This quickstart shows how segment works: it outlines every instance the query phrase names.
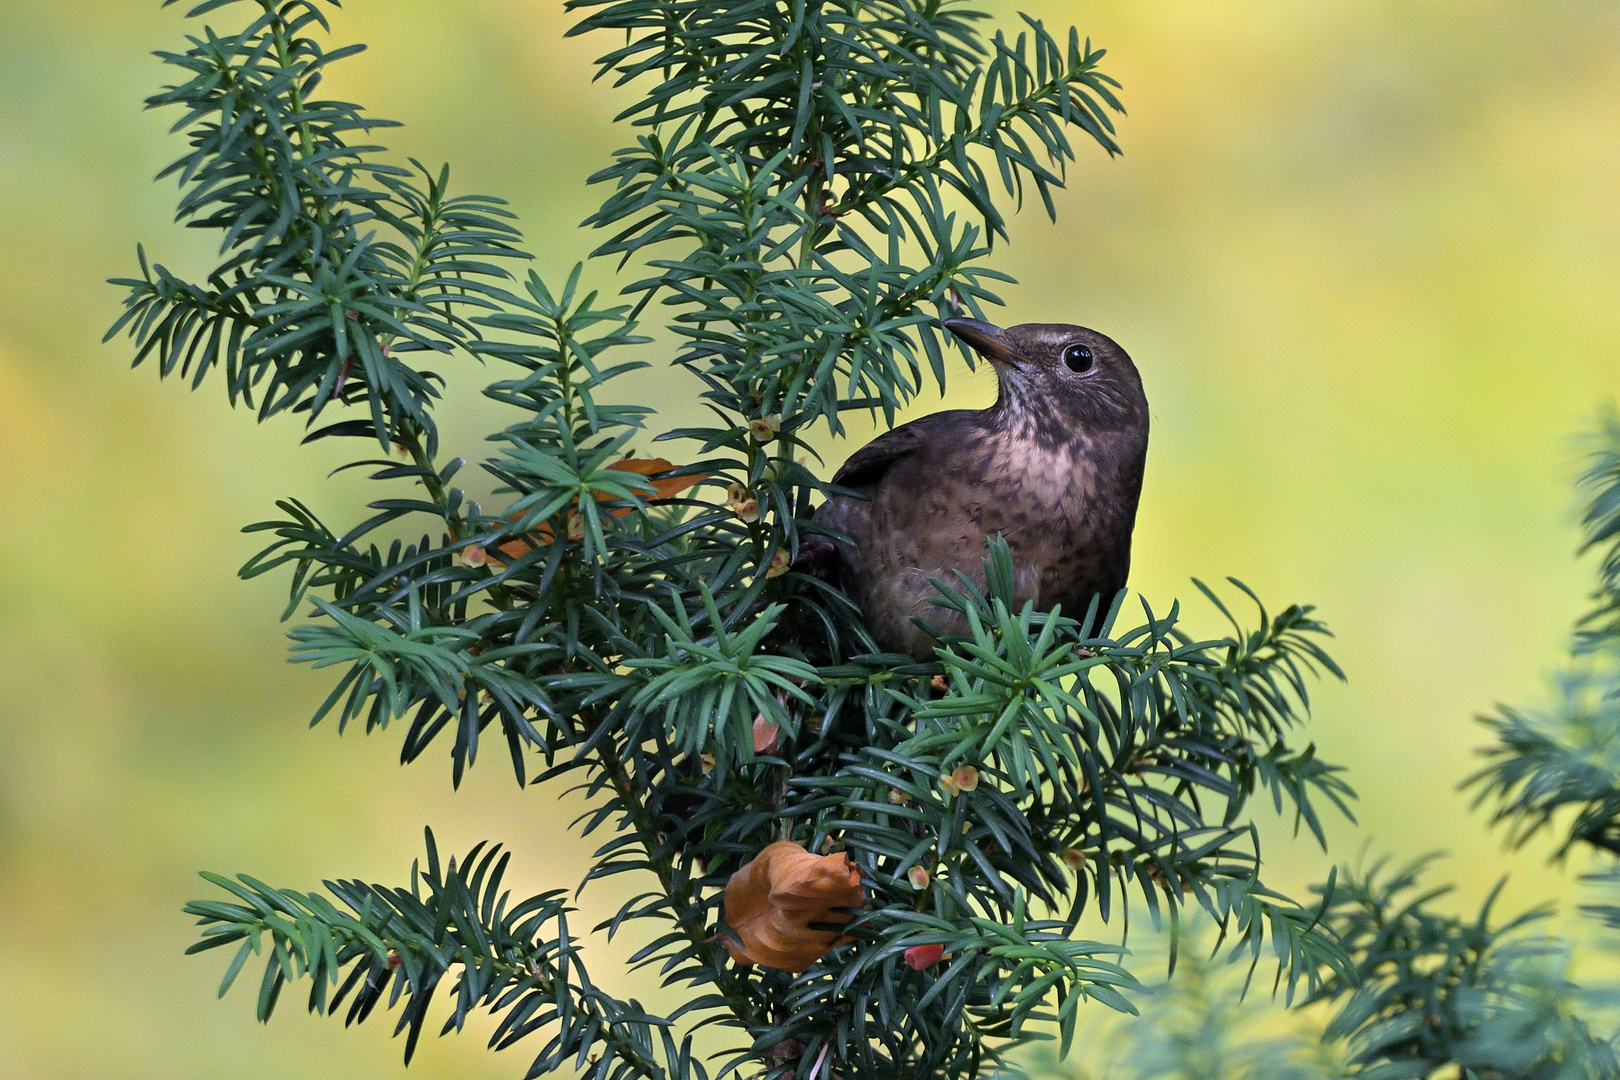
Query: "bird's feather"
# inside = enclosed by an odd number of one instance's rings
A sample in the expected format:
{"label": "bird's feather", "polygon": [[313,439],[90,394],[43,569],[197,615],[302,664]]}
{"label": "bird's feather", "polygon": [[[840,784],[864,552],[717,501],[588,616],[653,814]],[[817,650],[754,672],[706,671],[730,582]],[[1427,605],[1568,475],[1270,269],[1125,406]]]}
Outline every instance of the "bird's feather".
{"label": "bird's feather", "polygon": [[878,437],[856,451],[838,470],[833,479],[834,484],[853,489],[876,485],[897,462],[928,446],[954,424],[964,424],[975,414],[970,410],[948,410],[925,416],[897,427]]}

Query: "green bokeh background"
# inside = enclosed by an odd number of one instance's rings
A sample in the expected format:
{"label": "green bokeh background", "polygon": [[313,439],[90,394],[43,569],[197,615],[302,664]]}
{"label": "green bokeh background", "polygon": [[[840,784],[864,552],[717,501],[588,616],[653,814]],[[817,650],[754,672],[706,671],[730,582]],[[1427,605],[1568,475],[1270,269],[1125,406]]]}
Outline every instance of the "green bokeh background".
{"label": "green bokeh background", "polygon": [[[1544,867],[1545,848],[1506,853],[1454,790],[1483,734],[1469,718],[1499,700],[1534,701],[1581,604],[1590,568],[1573,563],[1572,437],[1620,378],[1620,9],[1608,2],[1026,0],[1049,25],[1074,22],[1110,51],[1106,69],[1124,82],[1123,159],[1083,146],[1055,227],[1026,211],[995,264],[1024,283],[1007,291],[1007,321],[1073,320],[1107,331],[1135,355],[1153,401],[1155,428],[1132,583],[1162,609],[1197,577],[1240,576],[1272,603],[1315,602],[1335,629],[1349,684],[1322,687],[1313,732],[1325,757],[1351,766],[1363,828],[1334,823],[1335,854],[1351,858],[1365,838],[1403,855],[1447,847],[1460,908],[1509,871],[1508,903],[1577,899],[1572,872]],[[173,188],[150,180],[181,148],[139,100],[165,78],[148,53],[177,44],[182,21],[145,0],[6,0],[0,23],[0,903],[0,1078],[387,1078],[405,1074],[381,1024],[353,1032],[303,1015],[294,991],[268,1029],[252,1022],[250,990],[216,1003],[218,958],[183,959],[191,928],[179,912],[206,867],[305,888],[336,874],[399,879],[431,824],[450,848],[493,837],[514,845],[521,886],[571,886],[589,845],[565,831],[574,805],[557,790],[517,790],[496,754],[453,796],[444,760],[398,767],[396,738],[304,728],[326,677],[283,663],[282,579],[240,583],[233,573],[259,544],[236,530],[294,494],[338,521],[354,519],[364,481],[326,480],[335,447],[299,448],[297,423],[230,413],[217,379],[196,395],[129,366],[126,344],[98,344],[119,296],[101,280],[132,268],[135,241],[181,271],[204,266],[210,243],[172,227]],[[511,199],[544,275],[558,280],[594,241],[574,227],[598,199],[582,183],[629,136],[609,123],[625,99],[589,77],[606,40],[570,39],[556,0],[355,0],[336,18],[339,38],[372,44],[328,85],[408,127],[390,138],[399,154],[454,163],[458,186]],[[426,1043],[410,1076],[517,1077],[528,1059],[487,1053],[476,1033]],[[502,415],[478,396],[479,369],[457,369],[444,415],[449,445],[473,459]],[[1326,867],[1320,852],[1268,827],[1274,881],[1298,889]],[[675,423],[692,412],[692,386],[660,366],[640,384]],[[645,992],[620,943],[592,946],[600,980],[621,993]],[[957,371],[950,404],[987,403],[991,376]],[[613,900],[586,893],[581,924]]]}

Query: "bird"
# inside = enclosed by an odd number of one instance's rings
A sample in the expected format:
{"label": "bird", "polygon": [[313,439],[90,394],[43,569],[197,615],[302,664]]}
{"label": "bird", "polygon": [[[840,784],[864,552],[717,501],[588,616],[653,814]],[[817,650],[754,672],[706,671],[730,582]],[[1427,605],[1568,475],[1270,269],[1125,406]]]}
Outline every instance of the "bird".
{"label": "bird", "polygon": [[1006,541],[1016,568],[1014,602],[1083,617],[1095,596],[1104,611],[1128,580],[1133,532],[1144,475],[1150,415],[1140,375],[1127,352],[1105,334],[1078,325],[1033,323],[1001,328],[975,318],[950,318],[942,325],[991,364],[998,379],[998,400],[985,410],[942,410],[894,428],[852,453],[832,479],[843,490],[816,508],[813,521],[835,535],[819,537],[816,573],[837,585],[859,608],[874,642],[884,651],[933,660],[938,642],[913,620],[923,618],[948,635],[968,632],[965,618],[928,600],[940,596],[930,578],[953,584],[958,570],[983,589],[988,540],[998,535]]}

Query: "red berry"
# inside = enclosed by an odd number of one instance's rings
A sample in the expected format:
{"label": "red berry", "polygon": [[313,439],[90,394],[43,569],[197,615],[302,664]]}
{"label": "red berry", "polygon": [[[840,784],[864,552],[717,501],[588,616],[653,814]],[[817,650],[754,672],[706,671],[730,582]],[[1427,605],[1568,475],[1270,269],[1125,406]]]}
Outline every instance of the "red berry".
{"label": "red berry", "polygon": [[908,965],[915,970],[921,971],[939,962],[944,952],[944,946],[940,944],[926,944],[913,947],[905,951],[904,957]]}

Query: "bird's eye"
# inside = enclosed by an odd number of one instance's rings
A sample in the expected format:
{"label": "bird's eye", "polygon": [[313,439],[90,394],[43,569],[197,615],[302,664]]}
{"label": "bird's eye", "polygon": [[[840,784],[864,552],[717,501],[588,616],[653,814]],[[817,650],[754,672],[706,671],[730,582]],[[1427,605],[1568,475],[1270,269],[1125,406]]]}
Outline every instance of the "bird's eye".
{"label": "bird's eye", "polygon": [[1093,365],[1093,353],[1088,346],[1077,344],[1066,347],[1063,354],[1063,361],[1070,370],[1079,373],[1083,373],[1091,369]]}

